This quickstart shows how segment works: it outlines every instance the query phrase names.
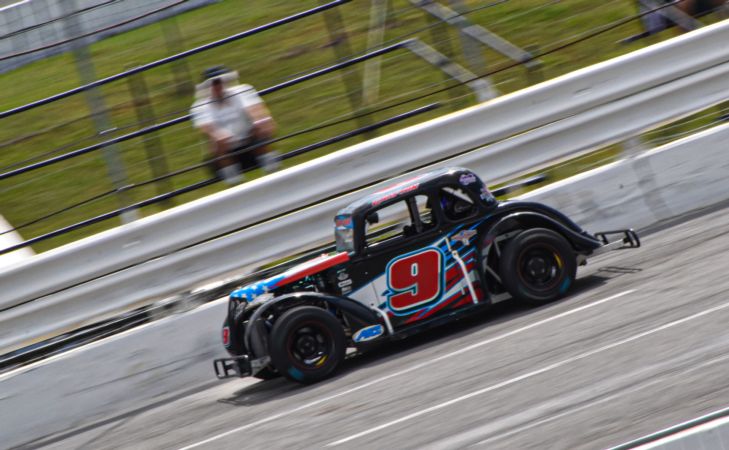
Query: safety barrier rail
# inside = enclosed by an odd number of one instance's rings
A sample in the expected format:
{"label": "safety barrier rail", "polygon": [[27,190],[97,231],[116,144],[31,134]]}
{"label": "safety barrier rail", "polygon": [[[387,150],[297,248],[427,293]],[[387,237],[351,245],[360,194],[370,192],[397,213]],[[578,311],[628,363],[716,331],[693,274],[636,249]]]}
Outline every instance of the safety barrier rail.
{"label": "safety barrier rail", "polygon": [[614,447],[608,450],[623,450],[657,448],[723,448],[723,446],[714,447],[722,441],[729,442],[729,407],[708,414],[673,426]]}
{"label": "safety barrier rail", "polygon": [[[97,216],[53,231],[4,248],[0,248],[0,255],[6,254],[79,229],[103,221],[122,215],[126,212],[168,200],[174,197],[194,191],[218,182],[214,177],[177,189],[147,199]],[[433,110],[441,105],[435,103],[400,114],[391,117],[384,120],[325,139],[285,153],[276,158],[281,161],[293,158],[338,142],[379,129]],[[196,165],[165,176],[171,176],[178,175],[198,168],[207,164],[207,161]],[[267,145],[265,141],[256,146]],[[260,168],[257,162],[254,168]]]}

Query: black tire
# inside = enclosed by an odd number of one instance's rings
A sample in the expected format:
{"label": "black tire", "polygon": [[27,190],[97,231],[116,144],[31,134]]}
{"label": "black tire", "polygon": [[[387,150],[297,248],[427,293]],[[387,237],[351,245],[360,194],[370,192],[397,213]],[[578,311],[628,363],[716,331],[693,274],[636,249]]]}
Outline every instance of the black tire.
{"label": "black tire", "polygon": [[523,231],[507,243],[502,253],[499,263],[499,271],[503,285],[513,298],[530,305],[541,305],[555,300],[565,295],[573,283],[576,275],[576,256],[572,248],[563,236],[551,230],[542,228],[537,228]]}
{"label": "black tire", "polygon": [[269,341],[269,352],[273,365],[279,373],[294,381],[302,383],[313,383],[329,377],[338,367],[344,359],[346,350],[346,340],[341,324],[332,314],[321,308],[310,306],[300,306],[292,309],[284,313],[274,324]]}
{"label": "black tire", "polygon": [[[243,340],[243,338],[245,331],[245,325],[243,324],[237,327],[231,325],[233,322],[228,315],[225,320],[223,326],[229,327],[230,331],[230,345],[226,348],[231,356],[239,356],[249,353],[245,347]],[[257,373],[252,377],[264,380],[268,380],[276,378],[281,375],[275,369],[269,365]]]}

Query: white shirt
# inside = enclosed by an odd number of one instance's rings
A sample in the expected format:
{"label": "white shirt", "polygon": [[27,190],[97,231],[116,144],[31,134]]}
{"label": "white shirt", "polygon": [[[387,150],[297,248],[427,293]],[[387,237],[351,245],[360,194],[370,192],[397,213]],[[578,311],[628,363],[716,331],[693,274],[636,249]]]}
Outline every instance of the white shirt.
{"label": "white shirt", "polygon": [[209,97],[198,98],[191,108],[193,125],[197,128],[208,125],[213,125],[230,133],[239,143],[246,139],[250,136],[253,124],[246,108],[263,102],[260,97],[250,85],[239,85],[224,89],[225,100],[216,102]]}

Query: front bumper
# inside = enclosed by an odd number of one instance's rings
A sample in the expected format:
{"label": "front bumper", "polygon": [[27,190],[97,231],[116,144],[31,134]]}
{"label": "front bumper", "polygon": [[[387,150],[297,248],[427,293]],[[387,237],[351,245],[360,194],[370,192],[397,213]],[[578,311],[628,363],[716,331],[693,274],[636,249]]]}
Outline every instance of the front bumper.
{"label": "front bumper", "polygon": [[214,361],[214,370],[218,379],[224,379],[234,377],[244,377],[254,375],[270,364],[270,357],[251,359],[248,354],[236,357],[216,359]]}

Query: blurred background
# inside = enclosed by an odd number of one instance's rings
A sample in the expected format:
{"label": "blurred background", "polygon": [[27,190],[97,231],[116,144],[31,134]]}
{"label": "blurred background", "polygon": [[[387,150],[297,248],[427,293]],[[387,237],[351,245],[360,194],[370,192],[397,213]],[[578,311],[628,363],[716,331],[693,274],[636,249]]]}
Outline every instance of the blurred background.
{"label": "blurred background", "polygon": [[[724,18],[722,1],[701,12],[673,7],[650,13],[663,2],[640,0],[488,0],[357,0],[327,7],[326,1],[226,0],[5,0],[0,5],[0,213],[10,225],[0,233],[19,232],[35,252],[40,252],[229,187],[212,181],[203,163],[208,156],[206,139],[186,120],[204,69],[221,64],[239,72],[241,82],[256,87],[279,126],[272,146],[285,157],[285,168],[356,143],[484,101],[641,48]],[[558,162],[546,172],[556,180],[613,160],[631,146],[665,143],[726,117],[722,105],[645,133],[639,141],[597,149],[575,160]],[[264,174],[258,169],[247,176],[249,180]]]}

